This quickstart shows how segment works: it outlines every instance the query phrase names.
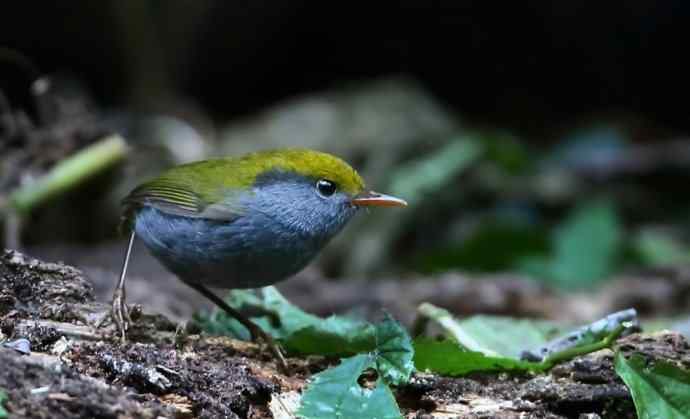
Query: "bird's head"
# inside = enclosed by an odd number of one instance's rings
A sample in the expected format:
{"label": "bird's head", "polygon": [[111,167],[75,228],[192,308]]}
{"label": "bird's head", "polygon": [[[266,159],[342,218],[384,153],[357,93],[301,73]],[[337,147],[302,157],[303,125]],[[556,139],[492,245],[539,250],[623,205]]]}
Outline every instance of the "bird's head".
{"label": "bird's head", "polygon": [[270,216],[286,224],[317,235],[323,235],[329,238],[336,233],[346,224],[359,208],[379,206],[406,206],[404,200],[368,190],[359,174],[348,164],[341,159],[326,153],[303,149],[282,150],[266,151],[250,154],[241,159],[246,172],[250,173],[252,197],[246,200],[254,209]]}

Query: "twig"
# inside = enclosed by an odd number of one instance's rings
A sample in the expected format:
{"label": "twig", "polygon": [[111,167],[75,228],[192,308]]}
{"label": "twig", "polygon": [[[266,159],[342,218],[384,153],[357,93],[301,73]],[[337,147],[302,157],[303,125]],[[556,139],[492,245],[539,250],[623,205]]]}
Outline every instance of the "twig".
{"label": "twig", "polygon": [[625,331],[630,329],[630,326],[623,324],[619,324],[610,334],[600,341],[589,344],[585,344],[560,351],[552,354],[540,363],[543,367],[544,371],[548,370],[557,364],[571,359],[581,355],[584,355],[610,347]]}
{"label": "twig", "polygon": [[[22,220],[15,211],[8,211],[5,218],[4,228],[5,248],[12,249],[20,249],[20,235]],[[2,204],[0,204],[0,208],[2,208]]]}
{"label": "twig", "polygon": [[639,329],[639,323],[635,309],[629,309],[613,313],[601,319],[577,329],[564,336],[559,337],[534,350],[524,351],[521,355],[521,359],[537,362],[543,361],[560,353],[567,353],[568,350],[588,346],[583,341],[588,340],[592,341],[597,340],[601,340],[608,336],[626,322],[630,323],[630,327],[625,329],[626,333],[630,333]]}
{"label": "twig", "polygon": [[14,211],[20,216],[25,216],[33,209],[51,198],[60,194],[72,188],[88,178],[111,166],[124,158],[127,148],[125,141],[121,136],[115,134],[107,137],[85,148],[74,155],[58,163],[51,171],[32,183],[21,187],[10,194],[9,199],[9,210]]}
{"label": "twig", "polygon": [[38,327],[52,328],[60,335],[62,335],[80,340],[102,340],[108,338],[107,334],[95,332],[90,326],[84,326],[49,320],[21,320],[16,324],[15,329],[19,331],[28,330]]}
{"label": "twig", "polygon": [[147,366],[143,363],[135,362],[131,362],[108,353],[98,353],[98,359],[104,369],[106,369],[120,380],[133,385],[142,385],[145,387],[149,387],[157,393],[165,393],[173,386],[173,382],[154,367]]}

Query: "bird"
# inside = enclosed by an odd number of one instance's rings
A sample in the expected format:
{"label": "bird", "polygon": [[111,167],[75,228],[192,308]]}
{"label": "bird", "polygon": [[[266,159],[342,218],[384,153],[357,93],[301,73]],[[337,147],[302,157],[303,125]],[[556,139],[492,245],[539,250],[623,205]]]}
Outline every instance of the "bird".
{"label": "bird", "polygon": [[408,204],[402,199],[368,190],[361,176],[345,161],[331,154],[309,149],[289,148],[264,150],[238,156],[222,157],[183,164],[172,168],[134,188],[123,200],[122,227],[130,233],[120,275],[112,298],[111,315],[123,343],[131,321],[125,295],[126,274],[134,242],[137,237],[160,263],[187,285],[197,291],[247,328],[253,341],[261,340],[266,344],[282,366],[286,365],[280,347],[259,326],[227,304],[209,288],[232,289],[261,288],[289,278],[306,267],[363,207],[403,207]]}

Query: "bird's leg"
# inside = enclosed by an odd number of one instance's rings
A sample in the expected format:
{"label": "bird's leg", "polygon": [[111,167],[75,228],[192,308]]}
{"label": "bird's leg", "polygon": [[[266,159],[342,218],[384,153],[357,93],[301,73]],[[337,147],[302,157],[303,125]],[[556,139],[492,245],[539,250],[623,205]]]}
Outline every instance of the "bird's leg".
{"label": "bird's leg", "polygon": [[130,236],[126,253],[124,259],[121,274],[116,288],[113,294],[111,315],[116,327],[120,334],[120,338],[123,345],[126,341],[126,333],[131,321],[129,310],[126,304],[125,281],[128,264],[135,237],[134,229]]}
{"label": "bird's leg", "polygon": [[191,287],[196,290],[210,300],[229,315],[239,321],[250,333],[252,341],[262,340],[270,349],[279,365],[280,369],[287,373],[288,369],[286,361],[282,352],[279,346],[268,333],[264,331],[257,325],[237,310],[231,307],[222,299],[202,285],[185,282]]}

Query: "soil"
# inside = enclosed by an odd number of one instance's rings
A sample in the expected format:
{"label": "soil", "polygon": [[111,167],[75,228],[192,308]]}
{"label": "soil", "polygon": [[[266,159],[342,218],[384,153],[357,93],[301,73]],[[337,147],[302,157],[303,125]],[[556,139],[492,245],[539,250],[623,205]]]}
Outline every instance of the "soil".
{"label": "soil", "polygon": [[[0,256],[0,337],[14,342],[23,338],[30,342],[30,354],[6,347],[0,348],[0,387],[9,395],[5,406],[12,418],[160,418],[263,418],[284,416],[289,400],[297,398],[310,377],[334,362],[320,357],[288,358],[291,376],[280,373],[271,357],[257,345],[222,337],[192,334],[161,315],[145,311],[136,316],[129,342],[123,345],[115,338],[111,324],[95,328],[109,309],[108,305],[94,301],[92,284],[80,270],[60,263],[43,262],[14,251],[5,251]],[[395,391],[406,418],[450,417],[473,418],[577,418],[584,417],[635,418],[634,407],[628,390],[613,371],[611,350],[602,350],[556,366],[547,375],[477,374],[461,378],[449,378],[418,372],[409,384]],[[643,352],[647,357],[671,359],[690,367],[690,347],[682,335],[666,332],[653,335],[630,335],[616,344],[624,353]]]}

